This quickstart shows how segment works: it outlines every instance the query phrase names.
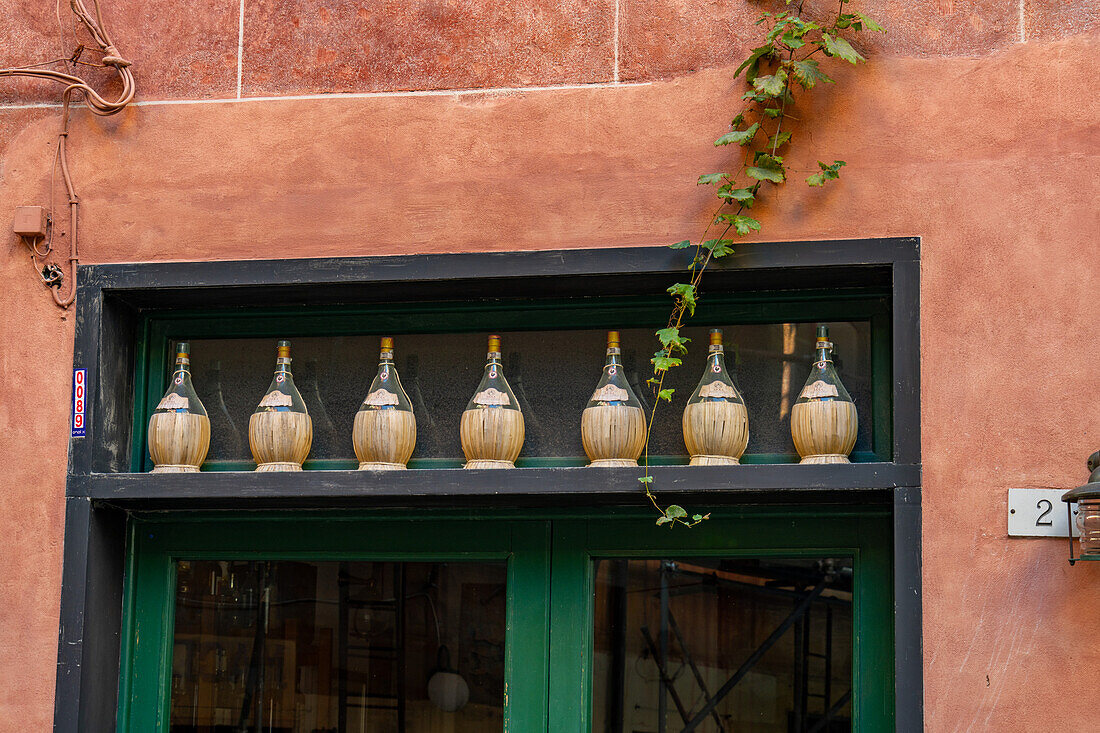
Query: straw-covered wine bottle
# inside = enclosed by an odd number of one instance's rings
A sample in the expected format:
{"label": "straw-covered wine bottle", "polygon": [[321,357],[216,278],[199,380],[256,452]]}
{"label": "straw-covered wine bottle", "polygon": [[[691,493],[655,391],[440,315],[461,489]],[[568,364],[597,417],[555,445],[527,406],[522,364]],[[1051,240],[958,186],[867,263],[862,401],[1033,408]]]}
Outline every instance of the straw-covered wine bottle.
{"label": "straw-covered wine bottle", "polygon": [[592,467],[636,466],[645,444],[646,424],[644,412],[626,377],[621,361],[620,350],[620,336],[618,331],[608,331],[606,361],[601,378],[582,413],[581,426],[582,444]]}
{"label": "straw-covered wine bottle", "polygon": [[392,337],[382,337],[381,342],[380,358],[377,373],[355,417],[353,429],[353,443],[360,470],[384,470],[405,469],[414,449],[416,441],[416,419],[408,396],[402,386],[394,362],[394,341]]}
{"label": "straw-covered wine bottle", "polygon": [[725,365],[721,329],[712,329],[706,367],[703,375],[687,403],[683,416],[683,431],[685,444],[691,456],[690,465],[736,465],[746,449],[749,437],[747,411],[742,397]]}
{"label": "straw-covered wine bottle", "polygon": [[291,371],[290,342],[281,339],[278,343],[275,372],[266,394],[261,400],[249,421],[249,442],[258,471],[266,472],[281,471],[299,471],[309,452],[312,441],[312,422],[300,393],[295,385]]}
{"label": "straw-covered wine bottle", "polygon": [[832,344],[829,340],[827,326],[821,325],[817,328],[816,357],[809,376],[791,412],[791,430],[795,446],[804,464],[828,463],[849,463],[848,455],[854,447],[857,435],[857,412],[854,402],[840,380],[832,360]]}
{"label": "straw-covered wine bottle", "polygon": [[462,447],[467,460],[465,468],[512,468],[522,448],[525,436],[524,419],[515,396],[504,376],[501,364],[501,338],[493,334],[488,340],[487,360],[481,382],[461,416],[460,425],[460,435]]}
{"label": "straw-covered wine bottle", "polygon": [[189,343],[182,342],[177,345],[175,368],[169,388],[154,410],[148,425],[148,437],[149,451],[154,463],[153,473],[171,473],[198,472],[208,452],[210,440],[210,419],[193,386],[190,372]]}

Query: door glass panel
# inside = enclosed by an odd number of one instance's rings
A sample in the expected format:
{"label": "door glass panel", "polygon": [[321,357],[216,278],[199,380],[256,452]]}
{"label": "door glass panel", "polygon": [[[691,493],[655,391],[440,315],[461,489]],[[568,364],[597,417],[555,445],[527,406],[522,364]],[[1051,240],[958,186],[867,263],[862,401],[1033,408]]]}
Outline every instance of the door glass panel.
{"label": "door glass panel", "polygon": [[337,731],[352,733],[458,733],[503,730],[505,612],[507,567],[505,562],[335,562],[193,561],[178,561],[171,685],[171,731],[206,732],[236,731],[314,733]]}
{"label": "door glass panel", "polygon": [[592,730],[612,733],[651,732],[828,733],[851,730],[852,642],[852,564],[849,558],[789,559],[678,558],[674,559],[605,559],[596,561]]}

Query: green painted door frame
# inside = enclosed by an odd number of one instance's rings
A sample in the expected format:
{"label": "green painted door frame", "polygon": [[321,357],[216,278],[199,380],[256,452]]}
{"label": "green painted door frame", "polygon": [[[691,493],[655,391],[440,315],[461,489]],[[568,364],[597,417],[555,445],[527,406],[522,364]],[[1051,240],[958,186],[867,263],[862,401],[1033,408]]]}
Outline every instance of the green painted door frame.
{"label": "green painted door frame", "polygon": [[429,511],[417,512],[149,514],[130,518],[117,730],[145,733],[168,730],[176,560],[182,559],[361,560],[413,561],[508,560],[504,730],[514,733],[590,733],[591,713],[594,559],[608,557],[742,556],[747,557],[852,557],[854,565],[852,718],[855,732],[894,730],[894,667],[891,520],[887,511],[858,508],[733,507],[713,512],[714,518],[691,530],[656,528],[650,515],[633,510],[593,510],[540,516],[534,513]]}

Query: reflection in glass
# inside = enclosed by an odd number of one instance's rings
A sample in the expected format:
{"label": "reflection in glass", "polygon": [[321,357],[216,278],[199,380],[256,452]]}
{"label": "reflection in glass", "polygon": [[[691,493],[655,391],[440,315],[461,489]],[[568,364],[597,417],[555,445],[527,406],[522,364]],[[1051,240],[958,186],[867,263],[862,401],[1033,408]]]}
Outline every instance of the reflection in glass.
{"label": "reflection in glass", "polygon": [[299,733],[476,733],[503,730],[505,601],[505,562],[470,563],[179,561],[178,569],[172,668],[171,732],[205,733],[240,731]]}
{"label": "reflection in glass", "polygon": [[684,558],[680,559],[605,559],[596,561],[592,730],[609,733],[698,731],[702,733],[832,733],[851,730],[852,640],[852,565],[849,559],[760,559]]}

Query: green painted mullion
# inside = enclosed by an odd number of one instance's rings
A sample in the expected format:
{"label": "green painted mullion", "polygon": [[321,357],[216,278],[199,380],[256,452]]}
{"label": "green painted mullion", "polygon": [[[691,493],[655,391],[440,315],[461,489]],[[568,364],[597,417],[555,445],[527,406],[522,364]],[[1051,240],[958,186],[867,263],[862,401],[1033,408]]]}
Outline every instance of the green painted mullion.
{"label": "green painted mullion", "polygon": [[149,378],[147,352],[151,339],[150,333],[153,321],[144,318],[139,328],[135,346],[133,415],[131,443],[131,472],[141,472],[144,462],[141,458],[145,451],[148,409],[144,401],[150,390],[148,386]]}
{"label": "green painted mullion", "polygon": [[126,551],[123,585],[123,607],[120,646],[120,674],[118,698],[118,709],[116,715],[116,726],[119,731],[127,731],[132,692],[133,668],[136,655],[135,616],[137,594],[136,579],[139,556],[136,539],[136,522],[130,521],[127,528]]}
{"label": "green painted mullion", "polygon": [[119,689],[129,693],[125,705],[126,718],[119,730],[140,733],[167,730],[170,716],[170,676],[174,618],[175,568],[171,558],[167,553],[146,549],[140,525],[134,534],[137,545],[135,579],[134,604],[127,607],[124,628],[131,629],[132,653],[125,666]]}
{"label": "green painted mullion", "polygon": [[505,733],[534,733],[548,731],[548,693],[550,674],[546,651],[550,632],[551,556],[551,524],[546,521],[511,522],[511,541],[513,553],[509,563],[507,587],[507,627],[505,645]]}
{"label": "green painted mullion", "polygon": [[859,521],[859,554],[854,558],[853,651],[853,694],[852,698],[853,730],[858,732],[895,730],[895,691],[892,536],[888,522],[867,517]]}
{"label": "green painted mullion", "polygon": [[589,521],[554,521],[553,540],[553,574],[551,579],[549,656],[550,672],[549,702],[552,713],[549,723],[548,733],[588,733],[591,729],[591,684],[593,657],[593,582],[590,556],[586,550],[588,543]]}
{"label": "green painted mullion", "polygon": [[891,461],[893,454],[893,420],[892,327],[890,314],[887,312],[874,315],[871,320],[872,421],[874,428],[872,438],[872,450],[880,461]]}
{"label": "green painted mullion", "polygon": [[168,370],[170,361],[168,327],[165,322],[153,321],[147,326],[148,336],[141,351],[137,352],[137,362],[135,366],[135,374],[142,374],[142,381],[146,386],[144,392],[135,392],[135,413],[142,407],[141,413],[135,415],[135,421],[132,432],[133,436],[131,462],[133,472],[151,471],[154,465],[148,452],[147,441],[148,420],[159,401],[167,389],[171,376]]}

